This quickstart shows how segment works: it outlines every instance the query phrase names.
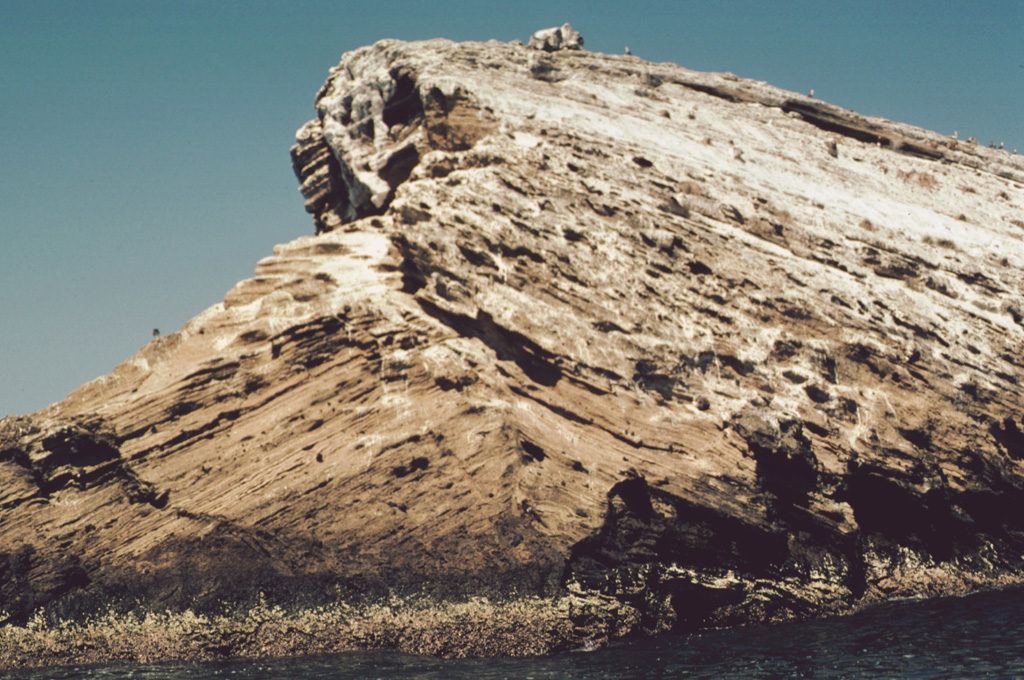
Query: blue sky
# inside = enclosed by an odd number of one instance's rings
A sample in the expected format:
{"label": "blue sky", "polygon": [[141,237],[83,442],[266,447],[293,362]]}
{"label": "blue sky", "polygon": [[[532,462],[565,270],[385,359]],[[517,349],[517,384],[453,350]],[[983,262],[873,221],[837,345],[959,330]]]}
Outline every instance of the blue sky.
{"label": "blue sky", "polygon": [[1024,0],[990,0],[980,3],[929,0],[651,2],[528,0],[504,4],[447,0],[394,2],[291,1],[0,0],[0,414],[31,412],[63,397],[81,383],[108,372],[150,340],[153,327],[169,333],[215,302],[277,244],[313,232],[288,162],[294,131],[312,116],[312,98],[341,53],[386,37],[405,39],[526,40],[534,30],[570,21],[593,51],[620,53],[627,44],[635,55],[699,70],[728,71],[817,97],[858,111],[1018,149],[1024,152]]}

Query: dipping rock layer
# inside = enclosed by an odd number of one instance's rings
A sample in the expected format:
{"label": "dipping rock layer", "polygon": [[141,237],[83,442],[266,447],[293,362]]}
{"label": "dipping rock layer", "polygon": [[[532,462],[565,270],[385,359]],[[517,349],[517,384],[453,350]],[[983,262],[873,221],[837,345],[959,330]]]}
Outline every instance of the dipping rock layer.
{"label": "dipping rock layer", "polygon": [[[517,44],[383,41],[345,55],[316,97],[316,117],[300,129],[291,157],[316,233],[281,246],[212,308],[46,410],[0,421],[0,624],[17,627],[44,616],[79,621],[99,611],[223,613],[269,602],[293,613],[324,605],[416,601],[416,607],[528,602],[538,621],[526,646],[514,627],[491,629],[461,610],[424,632],[375,635],[370,627],[333,640],[319,628],[283,647],[254,645],[259,628],[216,632],[167,654],[283,653],[378,645],[448,654],[544,652],[628,635],[844,612],[894,596],[943,594],[1018,582],[1024,569],[1024,273],[1024,161],[1014,155],[853,112],[758,82],[576,49],[547,52]],[[31,663],[9,642],[6,663]]]}

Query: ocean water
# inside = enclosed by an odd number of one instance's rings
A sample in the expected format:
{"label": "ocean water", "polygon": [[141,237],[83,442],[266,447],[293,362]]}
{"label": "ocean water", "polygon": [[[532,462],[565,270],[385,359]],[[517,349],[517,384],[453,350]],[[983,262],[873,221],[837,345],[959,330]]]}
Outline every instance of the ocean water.
{"label": "ocean water", "polygon": [[586,680],[686,678],[751,679],[969,678],[973,679],[1024,678],[1024,588],[961,597],[888,603],[853,616],[818,621],[713,631],[623,643],[599,651],[573,652],[539,658],[447,660],[385,652],[365,652],[282,660],[228,660],[204,663],[54,668],[14,672],[4,676],[16,680],[188,680],[224,679],[241,680],[412,679],[421,680]]}

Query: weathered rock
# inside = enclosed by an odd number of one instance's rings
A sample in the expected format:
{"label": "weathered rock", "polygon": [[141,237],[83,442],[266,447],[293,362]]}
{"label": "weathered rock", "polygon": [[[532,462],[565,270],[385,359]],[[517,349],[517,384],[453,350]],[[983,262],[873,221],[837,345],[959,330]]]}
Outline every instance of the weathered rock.
{"label": "weathered rock", "polygon": [[537,31],[532,35],[528,44],[529,48],[552,52],[559,50],[579,50],[583,48],[584,40],[580,33],[572,28],[568,22],[559,27],[554,27]]}
{"label": "weathered rock", "polygon": [[[155,656],[278,653],[379,645],[448,654],[538,652],[629,634],[843,612],[896,595],[949,593],[1019,581],[1024,568],[1024,446],[1021,295],[1024,291],[1024,163],[1017,157],[849,111],[760,83],[622,56],[437,40],[421,43],[386,41],[347,54],[316,97],[317,118],[301,128],[291,157],[318,234],[279,247],[215,306],[47,410],[0,422],[0,611],[14,624],[44,611],[72,619],[97,611],[172,610],[206,615],[255,603],[280,604],[294,614],[272,646],[258,633],[209,627]],[[405,619],[368,616],[348,633],[300,622],[307,605],[385,602],[417,597]],[[526,607],[531,647],[509,627],[486,628],[450,607],[481,599]],[[25,644],[1,660],[24,664]]]}

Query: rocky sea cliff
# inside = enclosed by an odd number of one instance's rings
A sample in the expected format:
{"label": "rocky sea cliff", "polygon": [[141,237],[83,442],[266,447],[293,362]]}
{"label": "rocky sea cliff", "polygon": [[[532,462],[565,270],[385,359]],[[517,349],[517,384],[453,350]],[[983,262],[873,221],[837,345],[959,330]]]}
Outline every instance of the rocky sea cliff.
{"label": "rocky sea cliff", "polygon": [[79,661],[277,655],[388,647],[450,656],[534,654],[600,644],[617,637],[843,613],[895,597],[959,593],[1022,581],[1024,562],[1024,358],[1024,158],[852,111],[742,78],[586,51],[568,28],[523,44],[383,41],[345,55],[315,98],[316,117],[300,129],[291,156],[315,233],[276,248],[216,305],[48,409],[0,421],[0,667]]}

